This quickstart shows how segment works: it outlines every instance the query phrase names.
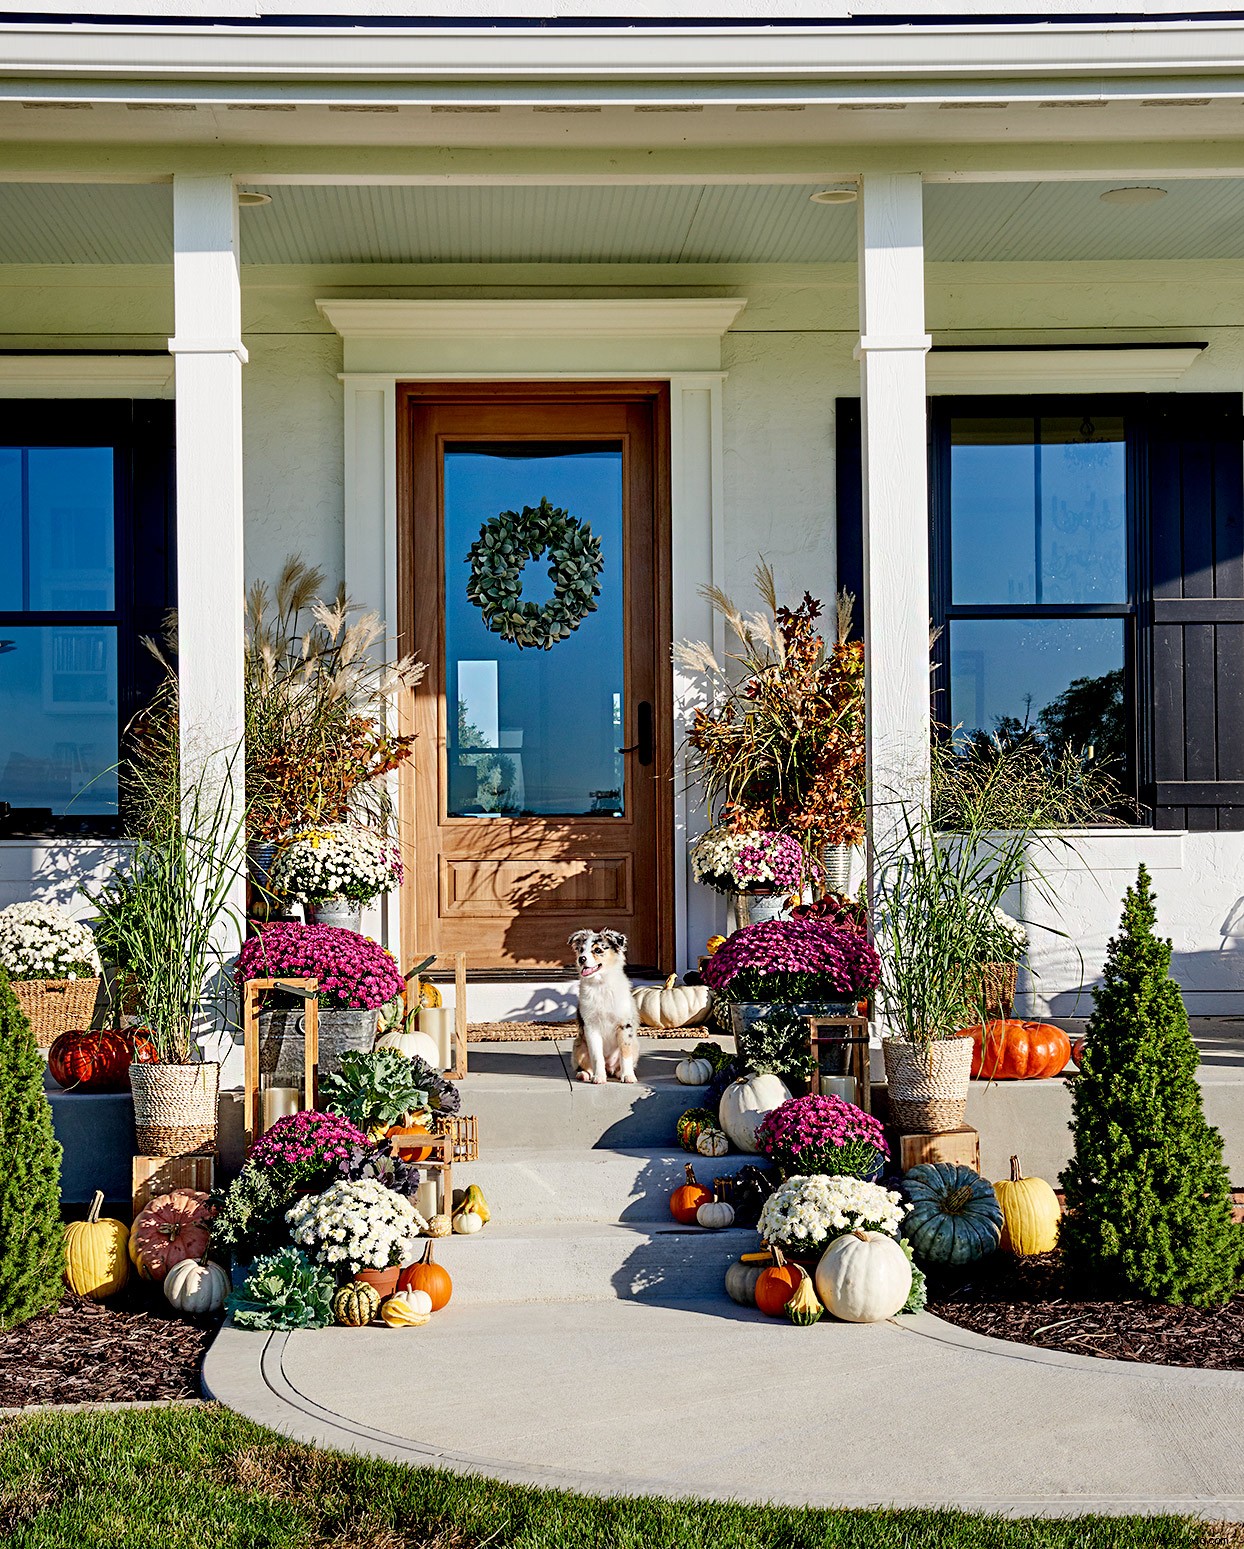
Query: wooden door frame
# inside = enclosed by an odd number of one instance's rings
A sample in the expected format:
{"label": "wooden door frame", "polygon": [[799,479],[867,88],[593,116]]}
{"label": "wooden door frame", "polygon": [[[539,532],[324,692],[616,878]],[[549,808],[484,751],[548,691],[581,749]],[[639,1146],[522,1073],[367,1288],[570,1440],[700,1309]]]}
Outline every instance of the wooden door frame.
{"label": "wooden door frame", "polygon": [[[657,780],[655,857],[657,965],[662,973],[673,972],[676,961],[674,875],[675,808],[674,793],[674,706],[672,660],[672,525],[670,459],[670,385],[668,381],[535,380],[399,381],[395,382],[397,451],[397,624],[400,655],[414,655],[416,644],[414,537],[415,508],[412,409],[419,402],[469,403],[581,401],[648,402],[652,415],[654,529],[656,542],[654,570],[655,763],[666,776]],[[398,805],[400,846],[410,889],[415,888],[418,821],[416,764],[428,751],[416,742],[413,758],[400,767]],[[437,782],[438,799],[445,778],[444,715],[444,633],[437,630],[437,648],[426,667],[438,692]],[[418,897],[401,906],[401,959],[404,969],[430,949],[422,939]],[[406,735],[415,731],[415,691],[402,695],[398,729]],[[490,969],[470,972],[470,977],[487,979],[532,978],[532,970]],[[442,617],[444,575],[438,577]],[[555,977],[555,967],[539,977]]]}

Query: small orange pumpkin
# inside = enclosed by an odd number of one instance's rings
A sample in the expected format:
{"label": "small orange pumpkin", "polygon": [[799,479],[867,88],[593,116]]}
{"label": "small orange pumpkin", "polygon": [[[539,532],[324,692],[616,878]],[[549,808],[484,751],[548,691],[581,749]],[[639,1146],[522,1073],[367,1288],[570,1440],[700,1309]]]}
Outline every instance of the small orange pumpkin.
{"label": "small orange pumpkin", "polygon": [[989,1080],[1036,1079],[1055,1077],[1062,1072],[1071,1057],[1071,1044],[1067,1033],[1061,1029],[1041,1022],[1006,1019],[964,1029],[959,1036],[970,1037],[975,1041],[970,1076]]}
{"label": "small orange pumpkin", "polygon": [[781,1316],[800,1285],[805,1274],[800,1266],[787,1263],[780,1251],[774,1248],[775,1264],[761,1272],[755,1285],[755,1304],[760,1311],[771,1317]]}
{"label": "small orange pumpkin", "polygon": [[1087,1043],[1087,1038],[1082,1036],[1074,1041],[1071,1048],[1071,1058],[1077,1069],[1081,1069],[1083,1065],[1083,1059]]}
{"label": "small orange pumpkin", "polygon": [[395,1143],[397,1153],[404,1162],[415,1163],[426,1160],[432,1153],[432,1148],[415,1144],[407,1144],[407,1137],[430,1136],[430,1131],[423,1124],[392,1125],[386,1133],[386,1137]]}
{"label": "small orange pumpkin", "polygon": [[685,1226],[695,1224],[699,1207],[713,1199],[712,1192],[698,1183],[691,1164],[686,1164],[686,1183],[675,1190],[670,1199],[670,1208],[672,1217]]}
{"label": "small orange pumpkin", "polygon": [[422,1258],[402,1270],[398,1280],[398,1291],[425,1291],[430,1298],[433,1313],[440,1310],[450,1301],[452,1293],[452,1280],[448,1270],[434,1262],[432,1244],[429,1240]]}

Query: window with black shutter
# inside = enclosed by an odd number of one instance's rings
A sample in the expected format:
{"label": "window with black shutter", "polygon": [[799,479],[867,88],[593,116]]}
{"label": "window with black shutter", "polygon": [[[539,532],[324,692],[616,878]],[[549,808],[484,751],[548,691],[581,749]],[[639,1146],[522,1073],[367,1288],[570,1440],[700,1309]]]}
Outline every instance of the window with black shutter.
{"label": "window with black shutter", "polygon": [[150,697],[160,668],[141,640],[158,636],[174,597],[173,404],[162,401],[6,401],[0,420],[0,789],[0,837],[118,833],[124,778],[120,755],[123,728]]}
{"label": "window with black shutter", "polygon": [[[931,600],[935,628],[932,717],[946,735],[1031,733],[1053,747],[1069,743],[1083,756],[1105,760],[1158,827],[1244,829],[1244,427],[1238,394],[937,399],[930,413]],[[863,588],[859,400],[840,400],[838,407],[838,541],[840,585]]]}

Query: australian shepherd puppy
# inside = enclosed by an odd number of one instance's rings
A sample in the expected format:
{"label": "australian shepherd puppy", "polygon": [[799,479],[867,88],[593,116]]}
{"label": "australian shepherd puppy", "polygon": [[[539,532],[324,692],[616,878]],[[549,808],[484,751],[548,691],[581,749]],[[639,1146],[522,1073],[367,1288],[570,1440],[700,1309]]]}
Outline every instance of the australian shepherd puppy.
{"label": "australian shepherd puppy", "polygon": [[619,1076],[623,1083],[635,1083],[638,1027],[637,1010],[625,968],[627,937],[616,931],[581,930],[568,939],[576,954],[579,977],[578,1033],[573,1044],[573,1058],[579,1081],[605,1083],[610,1075]]}

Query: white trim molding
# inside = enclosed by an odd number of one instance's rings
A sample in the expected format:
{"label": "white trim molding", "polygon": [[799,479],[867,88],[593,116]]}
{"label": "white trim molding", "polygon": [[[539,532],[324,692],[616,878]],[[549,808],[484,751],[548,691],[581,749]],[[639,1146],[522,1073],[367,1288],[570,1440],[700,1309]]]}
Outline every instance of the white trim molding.
{"label": "white trim molding", "polygon": [[719,340],[733,325],[747,303],[744,298],[689,297],[641,299],[481,299],[417,300],[375,299],[317,300],[315,305],[332,327],[345,339],[419,340],[521,338],[690,338]]}
{"label": "white trim molding", "polygon": [[41,399],[77,398],[166,399],[174,398],[174,362],[171,355],[84,355],[66,354],[0,355],[0,399],[24,398]]}
{"label": "white trim molding", "polygon": [[1003,349],[933,349],[926,359],[927,389],[934,394],[978,394],[1013,392],[1109,390],[1158,391],[1173,389],[1203,353],[1205,345],[1085,346],[1062,349],[1027,348]]}

